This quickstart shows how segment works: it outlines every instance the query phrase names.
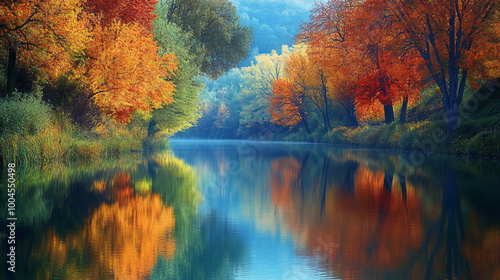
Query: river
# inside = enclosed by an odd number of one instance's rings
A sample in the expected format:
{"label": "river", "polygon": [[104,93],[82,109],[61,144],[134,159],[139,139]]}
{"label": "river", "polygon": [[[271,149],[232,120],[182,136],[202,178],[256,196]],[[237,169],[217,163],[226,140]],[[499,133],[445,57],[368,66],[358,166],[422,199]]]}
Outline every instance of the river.
{"label": "river", "polygon": [[[500,279],[500,165],[498,161],[472,159],[368,149],[358,149],[319,144],[200,140],[171,140],[168,151],[150,155],[132,155],[117,159],[69,165],[48,165],[41,169],[17,168],[16,211],[16,273],[7,272],[6,254],[2,253],[2,274],[15,279],[486,279]],[[7,252],[7,231],[0,236],[2,252]],[[0,201],[7,201],[7,190],[3,186]],[[6,206],[0,212],[5,221],[7,215]]]}

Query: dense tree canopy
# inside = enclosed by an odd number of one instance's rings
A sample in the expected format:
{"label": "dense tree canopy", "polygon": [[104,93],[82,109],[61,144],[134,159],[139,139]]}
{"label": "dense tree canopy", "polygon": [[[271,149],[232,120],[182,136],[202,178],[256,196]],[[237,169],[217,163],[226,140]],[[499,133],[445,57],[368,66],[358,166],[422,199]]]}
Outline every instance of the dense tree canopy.
{"label": "dense tree canopy", "polygon": [[[94,29],[94,39],[87,50],[89,58],[86,64],[85,75],[88,79],[91,95],[98,106],[121,122],[128,122],[132,113],[138,110],[147,112],[152,108],[158,108],[173,101],[174,86],[173,82],[167,80],[177,68],[174,55],[168,54],[162,57],[158,55],[158,48],[152,39],[152,34],[147,35],[142,32],[142,27],[137,24],[124,24],[116,20],[110,27]],[[132,53],[128,50],[134,50],[138,53]]]}
{"label": "dense tree canopy", "polygon": [[43,71],[38,74],[45,78],[54,79],[74,67],[73,58],[81,56],[86,44],[89,40],[88,21],[86,16],[82,14],[83,8],[80,0],[63,1],[59,0],[40,1],[36,0],[29,0],[25,1],[1,1],[0,6],[0,43],[3,49],[8,52],[7,79],[6,91],[10,93],[16,88],[16,75],[19,62],[26,68],[36,67]]}
{"label": "dense tree canopy", "polygon": [[155,5],[158,1],[156,0],[110,0],[112,1],[104,0],[87,0],[85,4],[88,10],[98,16],[103,25],[111,25],[115,19],[118,19],[124,23],[129,23],[134,22],[138,23],[150,31],[152,27],[152,21],[156,18]]}
{"label": "dense tree canopy", "polygon": [[156,131],[158,135],[164,135],[171,136],[176,132],[184,129],[190,127],[195,124],[199,116],[198,107],[198,96],[201,86],[201,82],[196,78],[200,73],[200,66],[197,54],[190,52],[190,48],[196,43],[191,33],[182,31],[177,25],[165,21],[161,12],[160,15],[155,21],[153,31],[160,47],[160,54],[163,55],[170,53],[174,53],[177,59],[178,67],[172,80],[176,87],[173,102],[153,112],[153,117],[150,124],[150,132]]}
{"label": "dense tree canopy", "polygon": [[[167,19],[181,27],[184,31],[191,32],[196,40],[201,44],[204,49],[201,71],[214,79],[235,66],[249,54],[252,41],[253,29],[241,25],[239,17],[234,6],[228,0],[173,0],[169,3]],[[196,48],[199,46],[195,45],[192,47]]]}
{"label": "dense tree canopy", "polygon": [[[105,130],[117,126],[112,122],[131,123],[128,127],[138,137],[161,141],[161,137],[170,136],[195,124],[200,115],[198,100],[198,94],[202,87],[200,75],[219,76],[235,66],[248,55],[252,39],[252,28],[242,26],[234,6],[228,1],[157,1],[115,0],[111,1],[91,0],[49,1],[28,0],[24,1],[2,1],[0,5],[0,43],[3,50],[0,54],[0,64],[8,71],[0,77],[5,84],[2,88],[2,95],[12,95],[17,87],[56,105],[56,111],[65,111],[77,122],[101,135],[106,135]],[[221,120],[227,119],[225,111],[221,110]]]}

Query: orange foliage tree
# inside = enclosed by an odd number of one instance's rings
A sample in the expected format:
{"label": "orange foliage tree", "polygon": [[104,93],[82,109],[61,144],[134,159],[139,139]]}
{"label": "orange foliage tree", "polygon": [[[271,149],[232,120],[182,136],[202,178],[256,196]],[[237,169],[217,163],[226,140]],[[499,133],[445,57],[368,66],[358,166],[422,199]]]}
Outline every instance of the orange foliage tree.
{"label": "orange foliage tree", "polygon": [[331,129],[329,117],[329,106],[331,102],[331,90],[328,84],[327,72],[322,68],[320,64],[314,63],[309,54],[309,48],[306,44],[294,45],[294,51],[287,60],[285,67],[286,77],[304,92],[307,98],[316,108],[322,115],[325,130]]}
{"label": "orange foliage tree", "polygon": [[320,3],[314,10],[311,22],[304,25],[298,38],[307,41],[311,46],[311,55],[316,62],[324,67],[330,77],[329,81],[336,99],[345,107],[350,125],[358,125],[354,113],[356,108],[357,115],[366,118],[379,115],[383,111],[386,123],[394,122],[394,113],[393,106],[396,101],[403,100],[403,107],[400,121],[405,122],[406,107],[420,89],[420,73],[414,59],[415,53],[403,47],[400,34],[395,33],[386,9],[382,6],[366,1],[328,1],[324,4]]}
{"label": "orange foliage tree", "polygon": [[14,1],[7,0],[0,3],[0,43],[9,51],[7,70],[7,92],[12,92],[16,85],[16,69],[18,60],[27,67],[41,69],[42,78],[55,79],[61,74],[74,68],[73,57],[81,55],[86,44],[89,40],[88,23],[87,17],[82,13],[83,9],[81,0],[36,0]]}
{"label": "orange foliage tree", "polygon": [[329,1],[326,3],[317,3],[316,8],[312,10],[311,21],[303,25],[298,36],[299,40],[307,42],[310,48],[309,53],[311,59],[323,69],[330,78],[328,83],[332,89],[332,94],[335,100],[345,108],[346,112],[348,126],[358,126],[358,121],[356,117],[355,102],[355,96],[356,82],[361,72],[358,53],[353,49],[349,48],[349,44],[352,30],[351,15],[354,5],[353,1]]}
{"label": "orange foliage tree", "polygon": [[436,83],[442,95],[442,100],[446,115],[446,128],[448,136],[457,128],[459,111],[468,78],[473,77],[481,61],[485,58],[484,53],[477,51],[481,49],[489,49],[488,45],[492,43],[491,36],[499,36],[489,31],[495,26],[494,8],[498,1],[488,0],[463,1],[457,0],[430,1],[425,0],[388,0],[383,2],[390,10],[397,23],[397,28],[407,36],[407,42],[418,51],[426,66],[428,72]]}
{"label": "orange foliage tree", "polygon": [[176,58],[173,54],[159,55],[159,47],[153,39],[152,28],[152,22],[157,16],[153,13],[156,0],[139,1],[135,0],[118,0],[112,1],[90,0],[85,3],[86,11],[93,16],[92,29],[93,40],[89,43],[86,50],[87,58],[80,72],[83,79],[90,90],[89,98],[93,99],[94,103],[114,119],[124,123],[129,122],[133,113],[138,110],[147,112],[173,102],[173,96],[175,89],[174,82],[169,80],[177,68]]}
{"label": "orange foliage tree", "polygon": [[305,95],[303,88],[295,86],[294,83],[284,79],[277,79],[273,81],[272,91],[272,95],[270,98],[270,107],[269,107],[272,118],[271,122],[280,125],[293,127],[294,126],[301,122],[306,130],[308,134],[312,134],[307,121],[307,115]]}
{"label": "orange foliage tree", "polygon": [[87,54],[89,58],[84,66],[84,78],[88,84],[91,91],[91,96],[97,105],[104,111],[120,122],[129,122],[132,113],[138,110],[149,112],[152,108],[158,108],[173,101],[174,86],[173,82],[168,80],[177,68],[174,54],[167,54],[162,57],[158,55],[159,48],[153,40],[153,34],[143,32],[143,27],[136,23],[125,24],[116,20],[108,27],[96,26],[94,32],[94,39],[87,48]]}
{"label": "orange foliage tree", "polygon": [[[396,59],[390,49],[390,42],[392,38],[391,30],[389,30],[387,21],[383,9],[370,3],[364,2],[357,4],[354,8],[354,13],[351,14],[352,18],[353,29],[351,33],[355,43],[351,43],[349,48],[356,48],[363,59],[359,60],[362,65],[362,73],[360,78],[357,83],[359,85],[357,89],[356,99],[357,107],[360,109],[364,107],[373,107],[378,100],[381,103],[386,123],[390,123],[395,120],[394,115],[393,105],[397,97],[397,92],[390,91],[390,86],[392,82],[391,78],[388,73],[388,68],[390,68]],[[368,115],[365,109],[362,115]]]}

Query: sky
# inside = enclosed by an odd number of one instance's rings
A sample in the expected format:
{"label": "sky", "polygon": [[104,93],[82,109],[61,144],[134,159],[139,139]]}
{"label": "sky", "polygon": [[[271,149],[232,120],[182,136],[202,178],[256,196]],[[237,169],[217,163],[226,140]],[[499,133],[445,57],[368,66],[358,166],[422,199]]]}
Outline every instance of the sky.
{"label": "sky", "polygon": [[315,6],[313,0],[233,0],[232,3],[236,8],[243,25],[254,27],[254,41],[249,59],[242,62],[240,66],[249,66],[251,58],[258,54],[265,53],[269,53],[274,49],[279,52],[282,45],[294,45],[294,36],[298,33],[300,29],[299,25],[301,21],[307,22],[309,19],[310,12]]}

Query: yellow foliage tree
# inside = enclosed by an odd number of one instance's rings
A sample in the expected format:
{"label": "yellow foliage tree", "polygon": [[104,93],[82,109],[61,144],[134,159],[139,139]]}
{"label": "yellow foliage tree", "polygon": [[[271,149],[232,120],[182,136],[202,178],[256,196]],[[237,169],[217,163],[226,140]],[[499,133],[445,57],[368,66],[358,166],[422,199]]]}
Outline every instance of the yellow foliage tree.
{"label": "yellow foliage tree", "polygon": [[78,0],[36,0],[14,1],[0,1],[0,42],[9,53],[7,71],[7,91],[12,92],[15,86],[15,75],[18,61],[29,67],[41,69],[42,78],[52,80],[64,73],[74,68],[74,57],[81,56],[84,48],[89,41],[88,16],[83,12],[82,1]]}
{"label": "yellow foliage tree", "polygon": [[168,80],[177,68],[176,57],[172,54],[167,54],[162,57],[158,55],[159,48],[153,40],[153,35],[143,32],[143,27],[137,23],[124,24],[119,21],[115,21],[108,27],[96,26],[94,32],[94,39],[87,49],[89,58],[84,68],[84,76],[90,88],[92,97],[97,105],[105,112],[109,114],[115,119],[124,123],[129,122],[132,113],[138,110],[147,112],[154,108],[160,108],[165,104],[171,103],[175,88],[173,82]]}

